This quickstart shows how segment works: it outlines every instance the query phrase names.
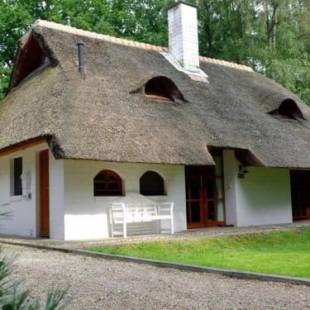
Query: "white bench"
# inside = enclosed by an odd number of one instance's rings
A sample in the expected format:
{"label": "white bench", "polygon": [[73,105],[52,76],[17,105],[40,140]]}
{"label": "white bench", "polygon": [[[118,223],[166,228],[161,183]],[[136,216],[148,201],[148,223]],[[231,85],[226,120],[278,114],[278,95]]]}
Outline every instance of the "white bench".
{"label": "white bench", "polygon": [[174,235],[174,220],[173,216],[174,202],[164,202],[166,203],[152,204],[153,203],[147,204],[140,204],[112,203],[110,210],[110,217],[111,233],[112,237],[119,235],[122,235],[125,239],[128,234],[128,224],[135,223],[144,223],[165,220],[169,220],[170,224],[170,233]]}

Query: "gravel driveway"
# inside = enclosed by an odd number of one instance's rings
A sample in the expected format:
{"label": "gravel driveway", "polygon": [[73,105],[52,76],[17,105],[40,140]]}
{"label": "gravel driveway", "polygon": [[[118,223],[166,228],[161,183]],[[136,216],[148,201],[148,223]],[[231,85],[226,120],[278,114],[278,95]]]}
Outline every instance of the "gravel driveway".
{"label": "gravel driveway", "polygon": [[310,287],[296,286],[287,284],[232,279],[218,275],[184,272],[171,269],[163,269],[150,266],[85,257],[49,251],[38,250],[14,246],[3,246],[3,253],[11,255],[17,254],[16,264],[17,278],[25,280],[24,286],[30,289],[34,296],[42,299],[49,287],[56,285],[62,287],[70,286],[66,299],[67,309],[196,309],[310,309]]}

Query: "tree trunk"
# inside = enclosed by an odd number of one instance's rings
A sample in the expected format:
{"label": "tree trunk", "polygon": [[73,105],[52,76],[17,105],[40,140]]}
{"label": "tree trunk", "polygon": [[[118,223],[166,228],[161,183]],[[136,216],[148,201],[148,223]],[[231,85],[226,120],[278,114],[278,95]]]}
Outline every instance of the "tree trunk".
{"label": "tree trunk", "polygon": [[278,16],[277,18],[278,12],[279,4],[277,1],[273,0],[270,6],[269,5],[267,0],[265,2],[266,19],[267,33],[268,43],[270,48],[275,49],[276,47],[276,34],[278,22]]}

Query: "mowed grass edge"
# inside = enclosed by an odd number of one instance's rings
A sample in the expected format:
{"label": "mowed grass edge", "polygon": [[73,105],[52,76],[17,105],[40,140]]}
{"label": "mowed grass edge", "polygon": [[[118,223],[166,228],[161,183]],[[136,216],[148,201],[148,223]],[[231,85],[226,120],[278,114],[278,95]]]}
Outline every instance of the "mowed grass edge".
{"label": "mowed grass edge", "polygon": [[152,259],[186,264],[256,272],[294,276],[310,278],[310,228],[301,228],[299,229],[233,236],[227,236],[203,238],[187,240],[159,241],[153,242],[144,242],[126,245],[112,246],[97,246],[88,248],[88,250],[96,252]]}

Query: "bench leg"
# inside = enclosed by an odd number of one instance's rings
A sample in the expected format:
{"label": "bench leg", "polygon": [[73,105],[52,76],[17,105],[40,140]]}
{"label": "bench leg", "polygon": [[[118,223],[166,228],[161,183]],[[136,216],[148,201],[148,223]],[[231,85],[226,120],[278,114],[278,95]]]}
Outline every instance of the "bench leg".
{"label": "bench leg", "polygon": [[110,220],[111,237],[113,238],[114,236],[114,228],[112,215],[110,210],[109,214]]}
{"label": "bench leg", "polygon": [[124,221],[123,228],[123,237],[126,238],[127,238],[127,225],[126,221]]}
{"label": "bench leg", "polygon": [[171,234],[174,234],[174,220],[172,215],[170,223],[171,227]]}

